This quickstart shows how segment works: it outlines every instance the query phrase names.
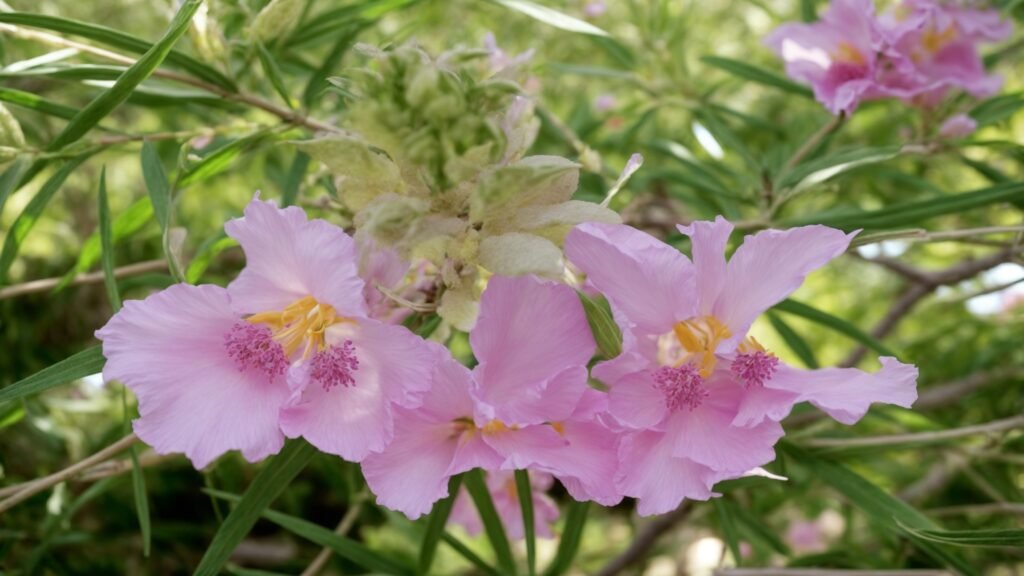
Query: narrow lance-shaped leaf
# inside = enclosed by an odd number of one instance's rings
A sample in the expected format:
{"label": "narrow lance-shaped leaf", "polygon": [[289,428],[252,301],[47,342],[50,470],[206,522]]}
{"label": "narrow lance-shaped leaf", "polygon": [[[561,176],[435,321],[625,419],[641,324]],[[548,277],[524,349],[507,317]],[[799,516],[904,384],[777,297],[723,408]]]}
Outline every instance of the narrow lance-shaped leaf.
{"label": "narrow lance-shaped leaf", "polygon": [[99,222],[102,256],[102,266],[104,273],[104,282],[108,295],[108,299],[114,312],[120,311],[121,305],[121,300],[114,274],[114,261],[112,235],[104,166],[101,171],[99,187]]}
{"label": "narrow lance-shaped leaf", "polygon": [[201,0],[185,0],[172,21],[170,27],[159,41],[155,44],[134,64],[125,71],[112,87],[95,98],[72,119],[47,148],[52,151],[58,150],[78,140],[117,107],[126,100],[138,84],[150,76],[153,72],[167,56],[172,47],[187,29],[192,17],[201,5]]}
{"label": "narrow lance-shaped leaf", "polygon": [[[411,569],[386,556],[380,554],[355,541],[335,533],[331,530],[300,518],[272,510],[262,508],[257,513],[285,529],[320,546],[327,547],[340,556],[372,572],[399,576],[412,574]],[[213,497],[236,502],[235,512],[245,504],[245,496],[241,497],[218,490],[207,490]],[[230,515],[225,524],[232,520]]]}
{"label": "narrow lance-shaped leaf", "polygon": [[738,567],[742,565],[742,555],[740,549],[739,537],[735,521],[727,501],[722,498],[716,498],[712,500],[719,522],[723,537]]}
{"label": "narrow lance-shaped leaf", "polygon": [[105,359],[100,346],[93,346],[68,358],[48,367],[37,373],[0,390],[0,402],[5,402],[42,392],[69,382],[86,377],[101,371],[105,363]]}
{"label": "narrow lance-shaped leaf", "polygon": [[532,490],[528,470],[515,470],[515,476],[516,494],[519,501],[522,514],[527,555],[527,566],[529,576],[534,576],[536,572],[536,549],[535,526]]}
{"label": "narrow lance-shaped leaf", "polygon": [[522,13],[538,21],[566,31],[599,36],[610,36],[607,32],[591,24],[568,15],[546,6],[527,0],[492,0],[499,4]]}
{"label": "narrow lance-shaped leaf", "polygon": [[[112,226],[112,241],[114,245],[137,232],[145,226],[153,216],[153,208],[149,197],[139,199],[113,219]],[[82,246],[75,266],[64,275],[54,292],[59,292],[68,286],[78,274],[86,272],[101,258],[101,246],[98,231],[88,237]]]}
{"label": "narrow lance-shaped leaf", "polygon": [[589,509],[590,502],[580,502],[573,500],[568,504],[565,516],[565,521],[555,558],[544,573],[544,576],[559,576],[567,571],[572,566],[580,545]]}
{"label": "narrow lance-shaped leaf", "polygon": [[802,317],[830,328],[868,347],[885,356],[897,356],[894,352],[876,339],[870,336],[849,322],[795,300],[788,299],[776,305],[774,309]]}
{"label": "narrow lance-shaped leaf", "polygon": [[214,576],[218,574],[236,547],[249,532],[260,516],[267,508],[311,460],[316,451],[309,443],[301,439],[288,441],[281,452],[272,458],[265,468],[256,476],[238,504],[224,521],[194,572],[194,576]]}
{"label": "narrow lance-shaped leaf", "polygon": [[7,281],[7,274],[17,255],[22,243],[39,218],[50,201],[63,184],[72,171],[85,161],[88,156],[83,155],[70,160],[47,180],[21,213],[16,218],[7,234],[0,257],[0,283]]}
{"label": "narrow lance-shaped leaf", "polygon": [[787,323],[780,318],[778,314],[769,311],[767,315],[768,319],[774,328],[784,340],[789,348],[799,357],[806,367],[816,369],[820,367],[812,349],[805,339],[801,336]]}
{"label": "narrow lance-shaped leaf", "polygon": [[21,156],[11,163],[0,177],[0,213],[2,213],[4,205],[17,184],[21,179],[27,169],[29,164],[29,160],[28,156]]}
{"label": "narrow lance-shaped leaf", "polygon": [[170,222],[172,206],[172,190],[158,155],[152,144],[148,141],[143,143],[141,154],[142,171],[155,216],[161,228],[162,236],[162,246],[172,276],[179,281],[185,281],[180,266],[170,245]]}
{"label": "narrow lance-shaped leaf", "polygon": [[263,70],[271,84],[282,100],[289,108],[293,107],[289,93],[283,79],[283,75],[279,66],[270,51],[260,42],[256,42],[256,48]]}
{"label": "narrow lance-shaped leaf", "polygon": [[308,155],[301,151],[297,151],[286,178],[283,189],[282,196],[282,208],[296,204],[301,188],[301,186],[311,159]]}
{"label": "narrow lance-shaped leaf", "polygon": [[706,56],[700,59],[709,65],[713,66],[740,78],[782,90],[789,93],[813,99],[813,92],[805,86],[796,83],[776,73],[750,64],[742,61],[716,56]]}
{"label": "narrow lance-shaped leaf", "polygon": [[444,534],[445,528],[460,487],[462,479],[461,475],[455,475],[448,482],[448,496],[435,504],[427,520],[427,526],[420,546],[420,550],[417,573],[421,576],[428,574],[434,559],[437,547]]}
{"label": "narrow lance-shaped leaf", "polygon": [[499,568],[505,575],[515,575],[515,564],[507,536],[485,482],[483,472],[479,469],[474,469],[464,474],[464,483],[476,507],[488,538],[495,553]]}

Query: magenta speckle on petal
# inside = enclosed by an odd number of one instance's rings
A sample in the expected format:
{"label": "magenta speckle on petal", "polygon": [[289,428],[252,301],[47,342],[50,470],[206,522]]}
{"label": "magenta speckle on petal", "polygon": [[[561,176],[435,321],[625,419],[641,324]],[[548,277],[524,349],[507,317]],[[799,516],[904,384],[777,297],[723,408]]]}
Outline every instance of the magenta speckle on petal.
{"label": "magenta speckle on petal", "polygon": [[281,345],[273,339],[273,334],[268,327],[239,320],[224,336],[225,350],[235,363],[239,371],[253,368],[273,378],[284,374],[289,364]]}
{"label": "magenta speckle on petal", "polygon": [[353,374],[359,367],[359,361],[356,355],[354,346],[351,340],[346,340],[339,346],[333,346],[315,355],[312,360],[311,379],[322,386],[324,390],[330,390],[339,385],[346,387],[355,385]]}
{"label": "magenta speckle on petal", "polygon": [[745,383],[748,388],[752,386],[761,386],[773,376],[779,364],[779,359],[772,354],[761,351],[751,353],[743,353],[738,355],[732,364],[731,370],[735,376]]}
{"label": "magenta speckle on petal", "polygon": [[656,386],[664,394],[667,407],[674,411],[680,410],[684,407],[692,411],[701,405],[708,393],[704,386],[704,380],[701,376],[697,367],[690,364],[685,364],[679,367],[662,367],[657,370],[654,375]]}

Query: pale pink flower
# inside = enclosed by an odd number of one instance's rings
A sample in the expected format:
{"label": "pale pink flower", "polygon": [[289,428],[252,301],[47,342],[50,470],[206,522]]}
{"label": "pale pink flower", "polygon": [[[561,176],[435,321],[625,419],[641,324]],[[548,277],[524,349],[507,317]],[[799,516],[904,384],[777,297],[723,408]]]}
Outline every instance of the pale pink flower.
{"label": "pale pink flower", "polygon": [[472,372],[453,360],[445,349],[438,347],[432,388],[419,409],[399,411],[394,442],[382,453],[369,457],[363,464],[364,476],[381,504],[415,518],[429,511],[433,503],[446,495],[449,477],[477,467],[487,470],[529,469],[552,474],[560,480],[574,498],[613,503],[620,499],[612,483],[616,465],[615,450],[617,435],[604,423],[605,396],[587,386],[587,364],[596,348],[581,305],[572,288],[527,276],[514,278],[494,276],[483,293],[479,318],[469,337],[478,364]]}
{"label": "pale pink flower", "polygon": [[322,450],[357,461],[370,452],[383,449],[391,437],[393,406],[415,407],[427,386],[432,357],[422,340],[405,329],[368,318],[354,241],[339,229],[321,220],[308,220],[301,208],[281,208],[255,198],[245,209],[245,216],[225,224],[228,235],[238,240],[247,256],[247,266],[227,288],[178,284],[140,301],[130,301],[97,333],[106,355],[105,378],[123,381],[139,398],[140,418],[133,423],[136,434],[160,453],[182,452],[201,468],[228,450],[239,450],[252,462],[279,451],[285,436],[303,436]]}
{"label": "pale pink flower", "polygon": [[[720,217],[715,222],[698,222],[679,230],[692,238],[694,262],[663,242],[627,226],[590,223],[577,226],[566,238],[566,255],[610,301],[623,334],[623,353],[595,367],[592,374],[609,386],[609,410],[618,422],[637,432],[621,440],[619,486],[626,495],[639,497],[641,514],[669,511],[683,498],[705,499],[711,496],[710,487],[718,480],[739,476],[774,459],[773,445],[784,434],[779,422],[797,402],[809,401],[843,423],[852,423],[862,417],[872,402],[885,402],[909,407],[916,397],[916,368],[882,357],[882,370],[873,374],[854,369],[801,370],[787,366],[746,333],[756,317],[798,288],[808,274],[844,251],[853,235],[818,225],[783,231],[768,230],[747,238],[727,263],[723,253],[733,226]],[[666,483],[658,479],[670,470],[676,478],[685,473],[686,481]]]}
{"label": "pale pink flower", "polygon": [[[524,526],[519,497],[513,471],[496,470],[487,473],[486,483],[497,513],[501,519],[509,539],[524,539]],[[542,538],[554,538],[551,527],[557,520],[559,513],[557,505],[546,493],[553,484],[553,476],[544,473],[530,472],[531,493],[534,515],[534,528],[536,536]],[[449,524],[461,525],[471,537],[482,533],[483,525],[478,512],[467,492],[462,490],[457,497],[449,517]]]}
{"label": "pale pink flower", "polygon": [[972,134],[977,128],[977,122],[967,114],[957,114],[944,121],[939,130],[939,137],[943,139],[954,140],[964,138]]}

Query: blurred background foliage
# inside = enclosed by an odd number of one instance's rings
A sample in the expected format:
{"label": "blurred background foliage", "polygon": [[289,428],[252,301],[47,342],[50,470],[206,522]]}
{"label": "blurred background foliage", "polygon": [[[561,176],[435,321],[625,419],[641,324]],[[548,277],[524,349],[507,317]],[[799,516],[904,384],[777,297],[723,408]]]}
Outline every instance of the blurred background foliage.
{"label": "blurred background foliage", "polygon": [[[265,0],[211,0],[202,7],[175,49],[216,71],[204,79],[170,60],[97,127],[61,153],[49,148],[70,117],[108,87],[139,52],[99,39],[4,18],[7,12],[25,12],[108,27],[151,43],[164,33],[179,3],[162,0],[5,0],[0,6],[0,98],[22,127],[26,152],[57,156],[89,152],[33,221],[0,286],[0,384],[7,386],[95,343],[91,334],[112,315],[99,264],[97,189],[105,166],[117,266],[142,264],[117,282],[124,298],[138,298],[173,281],[165,266],[163,233],[150,204],[140,164],[140,138],[147,135],[177,187],[169,242],[190,279],[225,284],[242,266],[241,252],[223,239],[221,228],[258,189],[266,199],[289,195],[314,214],[346,226],[328,174],[287,143],[313,133],[305,118],[336,125],[346,105],[326,80],[366,61],[353,46],[416,42],[434,54],[457,46],[482,47],[489,31],[509,58],[532,49],[525,90],[535,97],[543,128],[532,152],[581,159],[586,169],[576,198],[600,201],[632,153],[643,153],[646,163],[611,204],[630,223],[689,249],[673,225],[722,213],[747,231],[816,222],[863,231],[859,247],[821,271],[756,329],[759,338],[794,363],[875,367],[858,352],[865,343],[921,366],[918,410],[879,409],[851,429],[798,410],[786,423],[789,436],[772,469],[790,481],[742,480],[723,487],[723,500],[694,505],[683,522],[636,518],[629,501],[613,509],[592,508],[573,572],[595,574],[635,542],[664,527],[665,533],[624,571],[649,574],[707,574],[717,565],[876,568],[944,566],[894,525],[890,502],[827,467],[837,461],[949,530],[1020,529],[1024,515],[1024,436],[1021,431],[1024,366],[1020,248],[1024,184],[1022,31],[987,53],[985,62],[1007,80],[1001,95],[981,104],[962,96],[927,114],[895,101],[870,103],[838,123],[805,90],[782,77],[780,64],[759,40],[783,20],[811,20],[823,4],[812,0],[682,0],[557,1],[544,4],[609,33],[605,36],[563,30],[494,1],[299,0],[294,19],[276,18],[269,32],[252,28]],[[241,494],[258,468],[231,454],[206,471],[195,471],[183,458],[141,452],[152,527],[152,553],[145,558],[130,474],[102,475],[131,468],[127,460],[91,471],[0,515],[0,565],[11,574],[180,574],[194,568],[229,507],[201,491],[205,487]],[[93,453],[124,435],[127,406],[120,386],[90,379],[0,405],[0,460],[4,487],[47,475]],[[400,516],[371,505],[355,465],[319,454],[273,507],[329,528],[354,509],[350,536],[387,555],[415,564],[419,530]],[[233,572],[298,574],[309,566],[320,547],[263,520],[232,556]],[[951,548],[958,565],[986,575],[1024,572],[1024,548]],[[59,164],[53,161],[26,186],[0,188],[0,229],[5,237]],[[954,112],[970,112],[981,127],[965,141],[949,142],[934,138],[939,123]],[[443,545],[434,573],[473,573],[477,569]],[[910,432],[924,435],[864,448],[842,440]],[[996,431],[944,439],[927,433],[993,423]],[[331,557],[324,573],[365,573],[349,560]],[[1008,0],[995,4],[1021,27],[1024,3]],[[786,164],[815,135],[823,136],[794,166]],[[486,559],[491,552],[480,538],[462,540]],[[540,545],[541,565],[555,553],[554,540]],[[956,232],[996,226],[1003,231]]]}

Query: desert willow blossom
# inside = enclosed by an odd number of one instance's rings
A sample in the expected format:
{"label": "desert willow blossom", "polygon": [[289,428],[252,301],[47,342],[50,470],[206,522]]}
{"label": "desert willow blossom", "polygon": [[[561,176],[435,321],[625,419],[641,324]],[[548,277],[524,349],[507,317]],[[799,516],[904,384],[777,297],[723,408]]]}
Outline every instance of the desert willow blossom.
{"label": "desert willow blossom", "polygon": [[672,247],[636,229],[621,225],[581,224],[568,235],[566,256],[587,275],[587,282],[608,298],[624,336],[623,353],[594,367],[593,376],[608,385],[609,414],[632,432],[622,438],[617,486],[625,495],[638,497],[640,514],[662,513],[674,509],[683,498],[708,499],[714,482],[747,474],[774,460],[774,444],[784,435],[780,422],[798,402],[808,401],[841,422],[851,424],[860,419],[874,401],[909,407],[916,398],[917,368],[883,356],[879,372],[834,368],[802,370],[787,366],[748,333],[755,318],[798,288],[808,274],[845,251],[853,235],[823,226],[808,226],[784,231],[767,230],[748,237],[727,262],[724,253],[733,226],[720,217],[713,222],[698,222],[678,229],[692,239],[693,262]]}
{"label": "desert willow blossom", "polygon": [[355,461],[384,448],[393,436],[393,412],[418,406],[430,383],[433,355],[424,341],[404,328],[369,318],[355,241],[338,228],[322,220],[311,220],[297,207],[281,208],[254,198],[245,209],[244,217],[227,222],[225,232],[241,244],[248,264],[229,286],[176,284],[141,301],[129,301],[97,334],[107,360],[103,377],[121,381],[138,396],[140,416],[134,423],[135,433],[159,453],[182,452],[200,469],[228,450],[240,450],[245,458],[254,462],[280,450],[285,436],[306,438],[319,449]]}

